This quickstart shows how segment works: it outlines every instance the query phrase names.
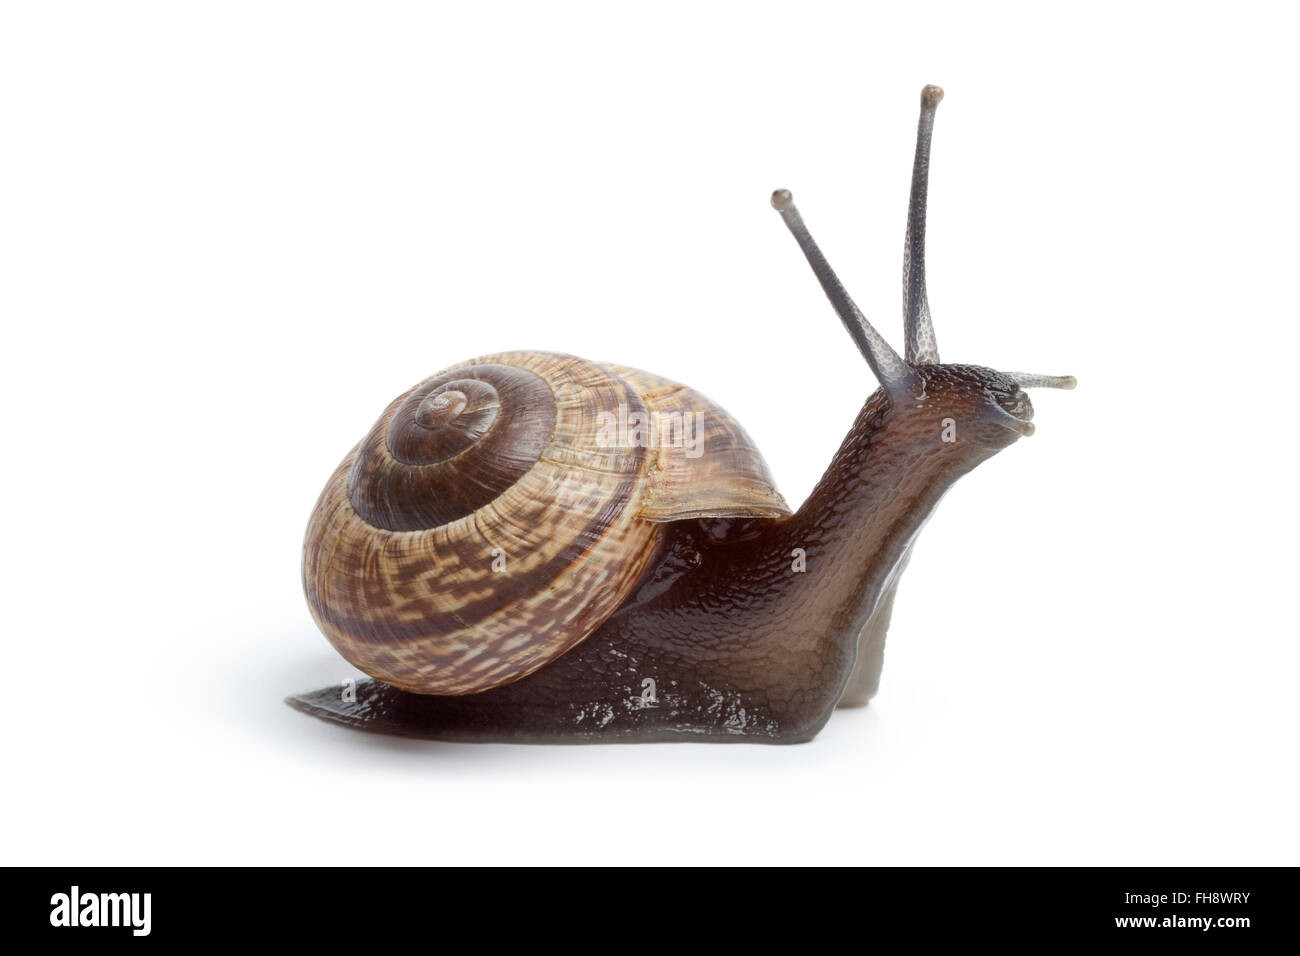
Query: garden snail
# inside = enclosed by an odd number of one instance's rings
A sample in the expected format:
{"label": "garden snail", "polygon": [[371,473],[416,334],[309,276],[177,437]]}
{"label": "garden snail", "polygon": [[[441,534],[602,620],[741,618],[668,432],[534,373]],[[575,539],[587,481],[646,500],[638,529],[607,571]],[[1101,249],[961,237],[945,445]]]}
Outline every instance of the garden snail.
{"label": "garden snail", "polygon": [[748,435],[725,411],[692,389],[634,369],[545,352],[508,352],[453,366],[398,397],[334,473],[315,507],[304,544],[303,579],[316,623],[342,655],[372,678],[344,692],[335,686],[288,699],[291,705],[319,717],[373,731],[444,740],[566,742],[686,740],[796,742],[812,739],[837,705],[863,705],[875,691],[895,589],[917,533],[952,482],[1033,429],[1027,387],[1073,388],[1073,378],[1003,373],[979,366],[940,364],[926,296],[924,238],[930,143],[940,88],[928,85],[922,93],[904,256],[905,357],[898,355],[857,309],[812,239],[786,190],[771,199],[881,386],[869,396],[823,478],[797,512],[791,513]]}

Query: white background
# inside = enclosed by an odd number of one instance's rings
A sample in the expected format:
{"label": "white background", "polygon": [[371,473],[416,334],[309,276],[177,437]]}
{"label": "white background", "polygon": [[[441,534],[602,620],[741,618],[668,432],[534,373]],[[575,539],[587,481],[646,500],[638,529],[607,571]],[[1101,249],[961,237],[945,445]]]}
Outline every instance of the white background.
{"label": "white background", "polygon": [[[0,314],[3,320],[4,860],[38,864],[403,862],[1297,864],[1295,388],[1298,146],[1294,16],[1281,5],[1107,4],[652,4],[225,4],[7,4],[0,16]],[[746,423],[792,504],[808,494],[873,384],[767,199],[773,187],[791,187],[818,239],[868,315],[898,344],[901,249],[918,95],[925,82],[946,87],[934,141],[929,292],[944,359],[1079,376],[1077,392],[1035,392],[1038,430],[957,485],[923,535],[900,591],[880,696],[866,711],[839,713],[808,746],[512,747],[394,741],[313,722],[280,699],[351,675],[309,620],[298,575],[302,530],[323,480],[394,395],[451,363],[504,348],[548,348],[640,366],[701,388]]]}

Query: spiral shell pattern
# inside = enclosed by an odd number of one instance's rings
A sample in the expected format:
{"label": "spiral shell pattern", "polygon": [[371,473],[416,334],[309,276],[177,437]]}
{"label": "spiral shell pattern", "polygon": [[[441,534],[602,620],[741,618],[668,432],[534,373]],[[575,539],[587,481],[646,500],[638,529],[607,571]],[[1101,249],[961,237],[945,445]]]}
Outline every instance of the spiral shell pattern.
{"label": "spiral shell pattern", "polygon": [[[627,597],[655,552],[663,521],[674,520],[674,495],[692,513],[772,515],[789,513],[743,430],[699,394],[645,374],[548,352],[510,352],[463,363],[428,379],[394,400],[331,477],[311,517],[304,548],[303,577],[308,603],[319,626],[340,653],[362,671],[399,688],[425,694],[470,694],[517,680],[563,653],[598,627]],[[611,413],[648,417],[654,410],[639,389],[652,391],[655,402],[690,400],[706,406],[718,457],[688,462],[652,444],[609,441],[603,429]]]}

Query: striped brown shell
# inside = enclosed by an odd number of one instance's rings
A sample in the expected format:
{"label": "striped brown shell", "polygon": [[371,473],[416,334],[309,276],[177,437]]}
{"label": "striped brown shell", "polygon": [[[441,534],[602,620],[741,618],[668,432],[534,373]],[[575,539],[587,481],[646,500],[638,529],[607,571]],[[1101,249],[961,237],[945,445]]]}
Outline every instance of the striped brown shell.
{"label": "striped brown shell", "polygon": [[748,435],[726,412],[692,389],[637,370],[547,352],[519,351],[490,356],[457,365],[424,381],[393,401],[330,478],[311,517],[304,546],[303,578],[308,602],[318,625],[340,653],[363,672],[399,688],[425,694],[468,694],[509,683],[538,669],[588,636],[625,600],[652,559],[664,522],[707,516],[782,516],[790,513]]}

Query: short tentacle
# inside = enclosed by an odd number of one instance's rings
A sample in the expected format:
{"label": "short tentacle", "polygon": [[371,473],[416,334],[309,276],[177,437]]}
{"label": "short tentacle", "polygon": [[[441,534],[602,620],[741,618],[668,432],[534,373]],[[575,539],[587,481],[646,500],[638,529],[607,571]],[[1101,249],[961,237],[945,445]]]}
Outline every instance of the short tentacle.
{"label": "short tentacle", "polygon": [[1020,388],[1049,388],[1069,390],[1074,389],[1078,383],[1075,377],[1070,375],[1054,376],[1029,373],[1011,372],[1002,373],[1014,381]]}

